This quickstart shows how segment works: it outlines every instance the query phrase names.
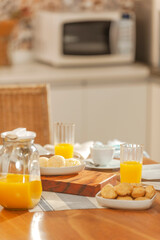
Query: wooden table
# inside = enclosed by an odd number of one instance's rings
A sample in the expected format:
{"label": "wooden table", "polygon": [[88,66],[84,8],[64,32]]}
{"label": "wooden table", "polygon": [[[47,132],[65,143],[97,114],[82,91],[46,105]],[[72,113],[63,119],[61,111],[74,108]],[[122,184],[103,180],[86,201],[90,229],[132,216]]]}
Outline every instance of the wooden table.
{"label": "wooden table", "polygon": [[79,210],[70,210],[51,212],[44,212],[30,213],[26,211],[13,211],[1,210],[0,215],[0,239],[5,240],[9,240],[13,239],[20,240],[65,240],[77,240],[81,239],[88,240],[94,239],[104,240],[156,240],[160,239],[160,193],[158,193],[155,201],[151,209],[140,211],[119,210],[109,209],[101,209]]}

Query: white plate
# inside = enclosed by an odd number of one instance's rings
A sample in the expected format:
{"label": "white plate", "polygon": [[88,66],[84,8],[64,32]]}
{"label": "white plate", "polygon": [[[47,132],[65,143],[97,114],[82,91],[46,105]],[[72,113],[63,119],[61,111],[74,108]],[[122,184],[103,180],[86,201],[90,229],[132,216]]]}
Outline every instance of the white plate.
{"label": "white plate", "polygon": [[105,207],[117,209],[121,209],[136,210],[140,210],[149,209],[151,206],[155,198],[156,194],[154,196],[152,199],[144,200],[122,200],[110,199],[106,199],[100,196],[100,192],[99,191],[96,195],[96,199],[100,206]]}
{"label": "white plate", "polygon": [[121,161],[117,160],[112,159],[108,164],[107,166],[95,166],[88,162],[86,162],[86,168],[93,169],[116,169],[120,168],[120,162]]}
{"label": "white plate", "polygon": [[79,173],[81,171],[85,168],[85,164],[83,163],[80,165],[79,165],[71,167],[62,167],[58,168],[50,167],[40,167],[41,176],[42,175],[66,175]]}

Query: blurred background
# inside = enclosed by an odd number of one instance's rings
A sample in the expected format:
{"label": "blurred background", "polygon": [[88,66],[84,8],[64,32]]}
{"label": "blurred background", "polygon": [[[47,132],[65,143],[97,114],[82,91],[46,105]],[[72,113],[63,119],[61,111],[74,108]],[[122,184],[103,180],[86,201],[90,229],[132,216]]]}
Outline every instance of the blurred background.
{"label": "blurred background", "polygon": [[160,139],[160,80],[159,76],[160,56],[160,24],[159,20],[160,6],[159,0],[35,0],[0,0],[0,85],[27,84],[36,84],[43,83],[50,84],[50,106],[52,123],[56,121],[76,123],[76,142],[95,141],[107,142],[115,139],[125,142],[144,144],[145,149],[154,160],[160,160],[160,149],[159,145]]}

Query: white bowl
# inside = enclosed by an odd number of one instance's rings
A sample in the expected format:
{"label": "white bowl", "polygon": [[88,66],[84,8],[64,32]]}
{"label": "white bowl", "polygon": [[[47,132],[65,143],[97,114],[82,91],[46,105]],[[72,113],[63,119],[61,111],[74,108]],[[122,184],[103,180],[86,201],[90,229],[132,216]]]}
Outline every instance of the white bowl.
{"label": "white bowl", "polygon": [[50,167],[40,167],[41,176],[42,175],[67,175],[79,173],[81,171],[85,168],[85,163],[82,162],[80,165],[69,167],[56,167],[58,168]]}
{"label": "white bowl", "polygon": [[136,210],[140,210],[149,209],[154,201],[156,194],[154,195],[152,199],[144,200],[124,200],[110,199],[106,199],[100,196],[100,190],[96,195],[96,199],[100,206],[109,208],[120,209]]}

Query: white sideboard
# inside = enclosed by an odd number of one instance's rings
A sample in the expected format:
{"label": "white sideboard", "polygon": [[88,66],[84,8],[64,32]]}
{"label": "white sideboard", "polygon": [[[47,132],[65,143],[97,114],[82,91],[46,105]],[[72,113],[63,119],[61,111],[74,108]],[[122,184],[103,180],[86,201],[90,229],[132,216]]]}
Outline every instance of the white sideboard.
{"label": "white sideboard", "polygon": [[160,162],[160,78],[153,78],[152,82],[150,84],[150,101],[149,110],[150,114],[148,116],[149,121],[150,121],[149,135],[148,137],[149,141],[149,151],[152,157],[152,159],[156,159],[155,160]]}
{"label": "white sideboard", "polygon": [[76,142],[82,142],[90,140],[101,141],[105,143],[109,140],[117,139],[123,141],[140,143],[144,144],[147,152],[149,148],[148,135],[148,120],[147,116],[148,112],[147,108],[148,96],[148,91],[150,71],[148,67],[142,64],[135,64],[123,66],[115,66],[109,67],[103,66],[99,67],[71,68],[54,68],[50,66],[37,63],[32,63],[34,64],[14,66],[10,68],[0,68],[0,84],[20,84],[43,83],[50,83],[51,87],[51,102],[52,122],[57,121],[75,122],[76,126]]}
{"label": "white sideboard", "polygon": [[147,123],[146,119],[147,109],[146,103],[147,93],[147,83],[134,83],[126,84],[114,84],[98,86],[99,87],[93,86],[87,88],[87,109],[86,113],[87,119],[87,128],[86,126],[87,133],[87,137],[95,140],[97,138],[105,142],[112,139],[118,139],[122,141],[142,143],[147,145],[146,138],[146,127]]}
{"label": "white sideboard", "polygon": [[59,121],[76,122],[76,140],[79,142],[83,142],[88,140],[101,141],[105,143],[109,140],[118,139],[122,141],[142,143],[147,147],[147,114],[147,98],[148,82],[140,82],[138,83],[116,83],[110,84],[104,83],[96,85],[92,84],[77,86],[64,86],[52,88],[52,103],[53,117],[54,121]]}

